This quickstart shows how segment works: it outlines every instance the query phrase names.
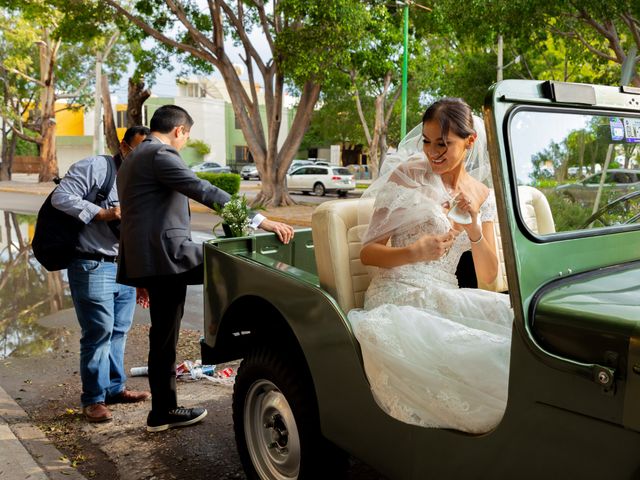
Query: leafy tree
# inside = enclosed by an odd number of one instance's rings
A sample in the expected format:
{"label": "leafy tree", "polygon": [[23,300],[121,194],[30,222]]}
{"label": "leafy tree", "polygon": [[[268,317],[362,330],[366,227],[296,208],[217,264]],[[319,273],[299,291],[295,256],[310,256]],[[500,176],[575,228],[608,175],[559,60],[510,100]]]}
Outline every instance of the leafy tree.
{"label": "leafy tree", "polygon": [[24,90],[7,93],[14,96],[14,101],[27,106],[28,118],[25,122],[15,111],[11,114],[7,111],[3,111],[3,117],[11,126],[13,134],[22,139],[37,144],[41,158],[40,181],[49,181],[58,174],[56,151],[56,100],[69,99],[68,109],[76,102],[87,103],[90,74],[96,50],[101,48],[102,30],[78,28],[82,23],[78,21],[84,14],[82,10],[69,10],[67,2],[60,0],[41,1],[37,0],[0,0],[0,4],[6,28],[2,30],[5,38],[22,47],[1,60],[0,70],[19,77],[24,84]]}
{"label": "leafy tree", "polygon": [[[288,166],[298,150],[323,84],[336,63],[340,63],[352,44],[361,34],[367,12],[361,2],[354,0],[332,0],[322,3],[310,0],[279,0],[268,4],[262,0],[238,1],[208,0],[203,10],[203,2],[167,0],[160,2],[145,0],[137,1],[135,10],[117,0],[104,0],[120,16],[125,17],[147,34],[164,44],[188,54],[190,59],[201,67],[217,68],[224,80],[237,118],[262,179],[262,189],[254,201],[266,206],[293,204],[285,187],[285,178]],[[278,148],[278,135],[281,129],[284,92],[286,85],[297,90],[299,99],[293,123],[283,143]],[[249,88],[245,88],[228,54],[225,41],[231,37],[243,50]],[[267,122],[264,126],[260,114],[260,102],[256,86],[262,79]],[[250,35],[259,33],[268,47],[268,53],[264,59]]]}

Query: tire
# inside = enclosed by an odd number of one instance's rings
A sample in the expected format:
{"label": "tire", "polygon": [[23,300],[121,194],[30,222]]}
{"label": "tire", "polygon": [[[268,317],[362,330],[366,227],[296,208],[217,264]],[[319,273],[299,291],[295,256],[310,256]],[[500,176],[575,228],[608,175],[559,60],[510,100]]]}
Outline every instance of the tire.
{"label": "tire", "polygon": [[338,191],[338,194],[339,198],[346,198],[348,194],[347,191]]}
{"label": "tire", "polygon": [[305,362],[296,356],[283,354],[280,350],[273,350],[264,347],[251,351],[242,362],[236,378],[232,403],[234,427],[237,447],[247,478],[251,480],[281,480],[335,478],[342,478],[348,464],[346,455],[321,436],[315,394]]}
{"label": "tire", "polygon": [[313,188],[313,191],[315,195],[320,196],[324,196],[326,191],[324,185],[321,183],[316,183]]}

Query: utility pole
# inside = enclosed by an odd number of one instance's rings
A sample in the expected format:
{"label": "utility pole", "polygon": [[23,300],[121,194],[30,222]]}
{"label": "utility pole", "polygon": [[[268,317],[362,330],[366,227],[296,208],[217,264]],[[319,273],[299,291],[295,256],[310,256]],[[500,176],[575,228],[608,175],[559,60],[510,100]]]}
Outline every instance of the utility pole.
{"label": "utility pole", "polygon": [[500,33],[498,36],[497,57],[497,80],[498,82],[503,80],[503,37]]}
{"label": "utility pole", "polygon": [[406,137],[407,123],[407,99],[408,65],[408,35],[409,13],[409,6],[408,2],[405,2],[403,16],[404,16],[403,29],[403,56],[402,79],[401,104],[401,138]]}
{"label": "utility pole", "polygon": [[103,121],[102,116],[102,93],[101,89],[102,83],[102,72],[103,54],[99,50],[96,55],[95,78],[94,112],[94,123],[93,150],[95,155],[101,155],[104,151],[104,138],[102,125]]}

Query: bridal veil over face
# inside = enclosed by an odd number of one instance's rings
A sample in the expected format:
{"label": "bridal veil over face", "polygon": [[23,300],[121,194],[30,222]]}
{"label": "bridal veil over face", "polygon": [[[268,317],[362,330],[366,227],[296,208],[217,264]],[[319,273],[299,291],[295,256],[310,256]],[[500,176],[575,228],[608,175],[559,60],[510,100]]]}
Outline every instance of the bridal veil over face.
{"label": "bridal veil over face", "polygon": [[[432,169],[423,149],[422,133],[423,125],[421,124],[411,130],[400,143],[396,152],[388,156],[380,170],[380,175],[362,195],[358,211],[358,224],[369,226],[362,239],[363,244],[368,243],[389,237],[392,233],[408,229],[423,222],[441,208],[443,203],[451,199],[438,175],[430,175]],[[488,185],[490,184],[490,168],[486,133],[482,119],[474,115],[474,127],[477,137],[465,160],[465,170],[476,179]],[[399,187],[406,192],[406,188],[413,189],[414,195],[399,195]]]}

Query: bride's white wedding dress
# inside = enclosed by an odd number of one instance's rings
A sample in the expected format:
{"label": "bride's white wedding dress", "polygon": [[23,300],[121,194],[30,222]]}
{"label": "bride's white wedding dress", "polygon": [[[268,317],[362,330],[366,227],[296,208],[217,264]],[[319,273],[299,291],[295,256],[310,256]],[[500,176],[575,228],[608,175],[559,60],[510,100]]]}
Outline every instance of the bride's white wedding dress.
{"label": "bride's white wedding dress", "polygon": [[[366,293],[364,310],[352,310],[348,316],[362,349],[366,373],[376,401],[385,412],[401,421],[426,427],[451,428],[474,433],[486,432],[498,424],[506,408],[511,331],[513,316],[507,295],[476,289],[459,289],[455,272],[462,253],[472,247],[464,231],[456,239],[448,253],[436,261],[415,263],[392,268],[378,268]],[[421,222],[396,231],[390,238],[391,246],[407,246],[426,234],[432,235],[446,233],[452,227],[442,207],[424,209],[425,202],[416,189],[389,182],[376,198],[376,210],[384,208],[388,217],[399,211],[422,207],[425,213]],[[490,194],[481,207],[479,215],[482,221],[496,221],[495,198]]]}

